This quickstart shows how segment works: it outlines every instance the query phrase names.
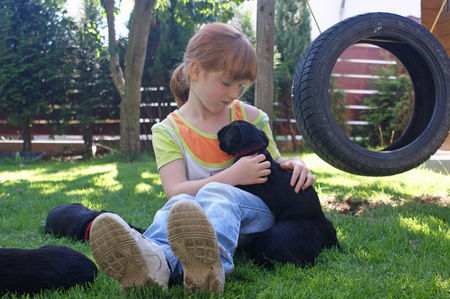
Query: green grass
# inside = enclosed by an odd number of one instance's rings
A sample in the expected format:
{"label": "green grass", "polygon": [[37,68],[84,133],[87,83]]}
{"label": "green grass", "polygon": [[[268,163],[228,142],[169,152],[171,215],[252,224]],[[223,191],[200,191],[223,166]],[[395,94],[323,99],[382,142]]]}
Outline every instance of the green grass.
{"label": "green grass", "polygon": [[[236,269],[226,281],[224,298],[360,298],[375,297],[450,298],[450,239],[449,222],[450,218],[449,199],[450,177],[419,168],[397,175],[386,177],[365,177],[352,175],[335,169],[322,161],[313,154],[308,154],[302,157],[317,178],[316,186],[327,216],[335,224],[342,250],[325,250],[318,258],[315,267],[301,269],[289,264],[276,264],[273,269],[265,269],[254,264],[242,254],[236,254]],[[21,166],[14,162],[0,164],[0,247],[5,248],[35,248],[48,244],[68,246],[92,258],[88,243],[45,235],[43,229],[48,211],[56,205],[79,202],[92,209],[103,209],[116,212],[128,222],[145,229],[150,224],[155,213],[164,203],[165,199],[154,160],[150,155],[142,155],[137,162],[119,162],[112,156],[85,161],[67,162],[54,161],[38,162]],[[78,286],[67,291],[46,291],[35,297],[69,298],[175,298],[183,296],[182,280],[178,278],[168,292],[157,289],[137,289],[128,294],[122,291],[118,283],[100,271],[95,282],[85,288]]]}

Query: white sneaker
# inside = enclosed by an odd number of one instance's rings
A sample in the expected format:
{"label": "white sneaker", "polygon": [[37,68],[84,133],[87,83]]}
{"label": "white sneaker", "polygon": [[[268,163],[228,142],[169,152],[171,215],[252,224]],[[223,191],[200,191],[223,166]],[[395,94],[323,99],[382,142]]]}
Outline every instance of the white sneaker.
{"label": "white sneaker", "polygon": [[204,292],[218,295],[223,293],[225,278],[223,267],[220,260],[217,237],[212,225],[201,206],[193,200],[183,200],[176,203],[172,208],[169,214],[167,224],[167,232],[169,244],[172,250],[181,263],[183,268],[184,288],[187,294],[193,294],[197,289]]}
{"label": "white sneaker", "polygon": [[92,224],[90,232],[90,245],[93,256],[100,269],[107,275],[117,280],[126,292],[133,287],[150,286],[159,286],[167,290],[170,273],[164,253],[160,246],[154,242],[130,227],[124,220],[117,215],[112,213],[104,213],[95,218]]}

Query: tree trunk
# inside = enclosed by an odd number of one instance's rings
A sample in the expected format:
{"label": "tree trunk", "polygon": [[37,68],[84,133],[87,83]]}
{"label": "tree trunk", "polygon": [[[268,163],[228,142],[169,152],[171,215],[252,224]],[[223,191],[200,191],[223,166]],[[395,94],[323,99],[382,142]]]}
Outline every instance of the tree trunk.
{"label": "tree trunk", "polygon": [[83,156],[87,158],[89,158],[93,156],[92,145],[93,147],[93,125],[87,125],[81,129],[84,142],[84,149]]}
{"label": "tree trunk", "polygon": [[287,127],[289,131],[289,136],[291,136],[291,142],[292,146],[291,151],[296,152],[299,150],[299,145],[296,139],[296,124],[292,124],[290,120],[295,117],[294,116],[292,111],[292,107],[284,104],[285,103],[289,103],[291,99],[289,97],[288,99],[284,98],[278,98],[277,100],[278,106],[281,111],[282,115],[282,118],[285,118],[287,122]]}
{"label": "tree trunk", "polygon": [[[295,131],[296,124],[294,125],[291,121],[292,118],[294,118],[292,111],[292,107],[286,105],[282,105],[282,108],[284,112],[284,117],[287,119],[289,131],[291,137],[292,145],[292,151],[297,153],[299,149],[297,140],[296,139],[296,129]],[[291,99],[284,99],[284,103],[289,103]]]}
{"label": "tree trunk", "polygon": [[257,38],[256,52],[258,59],[258,74],[255,86],[255,106],[261,109],[267,113],[269,117],[269,123],[272,129],[273,104],[274,86],[274,69],[273,65],[274,47],[274,20],[275,0],[257,0]]}
{"label": "tree trunk", "polygon": [[125,81],[119,58],[118,48],[115,31],[114,5],[114,0],[101,0],[102,5],[106,12],[108,28],[109,49],[110,57],[110,67],[114,84],[120,95],[121,99],[122,99],[124,93],[124,89]]}
{"label": "tree trunk", "polygon": [[155,0],[135,0],[135,5],[130,22],[130,29],[129,33],[128,46],[126,51],[125,62],[126,67],[124,75],[119,63],[119,58],[117,50],[117,42],[115,38],[114,19],[114,0],[102,0],[107,16],[109,35],[109,44],[111,56],[110,65],[114,83],[121,96],[120,113],[120,132],[121,136],[120,143],[120,150],[126,154],[131,155],[140,153],[141,148],[140,139],[140,120],[141,82],[144,65],[151,19]]}
{"label": "tree trunk", "polygon": [[121,124],[121,139],[120,148],[122,152],[131,153],[139,153],[141,149],[140,138],[140,122],[141,82],[147,48],[152,12],[155,0],[136,0],[133,15],[130,21],[130,27],[128,45],[125,58],[125,87],[124,98],[122,99],[120,112]]}
{"label": "tree trunk", "polygon": [[29,123],[28,121],[24,124],[22,132],[23,144],[22,151],[25,152],[29,152],[32,150],[31,139],[31,128]]}

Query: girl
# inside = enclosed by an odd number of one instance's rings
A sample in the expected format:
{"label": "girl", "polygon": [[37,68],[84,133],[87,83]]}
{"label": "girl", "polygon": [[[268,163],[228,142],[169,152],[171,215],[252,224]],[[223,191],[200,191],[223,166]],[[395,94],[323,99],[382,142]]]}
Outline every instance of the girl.
{"label": "girl", "polygon": [[239,185],[264,183],[270,173],[269,163],[262,154],[242,158],[233,164],[233,158],[221,151],[218,144],[217,131],[234,120],[245,120],[251,122],[266,133],[270,141],[268,149],[274,159],[285,168],[293,169],[291,184],[296,192],[311,186],[315,180],[300,158],[283,159],[274,143],[267,116],[263,111],[237,100],[242,92],[255,81],[257,69],[257,58],[252,46],[239,28],[231,24],[213,23],[204,26],[190,39],[181,65],[174,71],[170,86],[179,108],[161,122],[152,126],[152,141],[163,188],[168,199],[167,203],[156,213],[152,224],[143,235],[132,229],[117,215],[105,213],[96,218],[91,227],[90,242],[94,258],[101,269],[108,275],[118,280],[124,289],[136,286],[155,285],[167,288],[169,279],[183,273],[185,292],[190,294],[199,289],[208,293],[223,293],[225,275],[231,273],[234,267],[233,255],[238,243],[238,236],[268,230],[274,223],[274,216],[260,198],[234,186]]}

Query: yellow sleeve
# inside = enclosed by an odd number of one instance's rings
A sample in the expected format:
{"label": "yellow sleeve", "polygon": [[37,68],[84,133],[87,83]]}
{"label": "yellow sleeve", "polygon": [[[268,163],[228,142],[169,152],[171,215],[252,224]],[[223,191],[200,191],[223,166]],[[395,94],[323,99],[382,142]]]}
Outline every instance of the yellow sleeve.
{"label": "yellow sleeve", "polygon": [[269,118],[267,114],[261,110],[259,115],[253,123],[256,127],[264,132],[267,136],[269,140],[269,144],[267,148],[273,159],[274,160],[276,160],[281,157],[281,155],[277,147],[273,137],[273,134],[269,125]]}
{"label": "yellow sleeve", "polygon": [[152,143],[157,165],[158,170],[164,165],[173,161],[177,159],[184,158],[181,148],[176,139],[173,129],[168,126],[161,123],[157,123],[152,126]]}

